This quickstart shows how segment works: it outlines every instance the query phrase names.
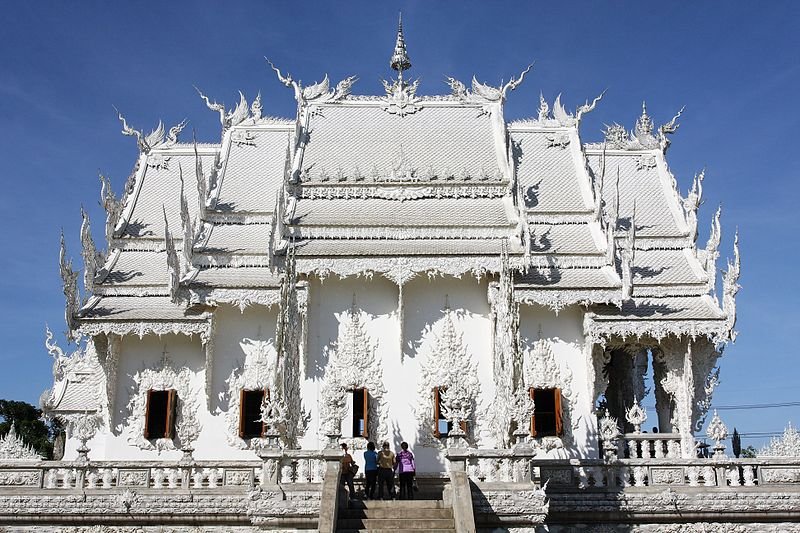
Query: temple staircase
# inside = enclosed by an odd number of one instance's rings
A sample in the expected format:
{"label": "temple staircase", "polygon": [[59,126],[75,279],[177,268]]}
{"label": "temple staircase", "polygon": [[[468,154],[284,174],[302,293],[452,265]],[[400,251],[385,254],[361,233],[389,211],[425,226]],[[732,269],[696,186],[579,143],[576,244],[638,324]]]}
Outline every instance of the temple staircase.
{"label": "temple staircase", "polygon": [[340,508],[338,516],[336,531],[344,533],[369,532],[383,532],[390,533],[409,532],[456,533],[452,507],[448,505],[441,499],[422,500],[374,500],[354,501],[346,508]]}

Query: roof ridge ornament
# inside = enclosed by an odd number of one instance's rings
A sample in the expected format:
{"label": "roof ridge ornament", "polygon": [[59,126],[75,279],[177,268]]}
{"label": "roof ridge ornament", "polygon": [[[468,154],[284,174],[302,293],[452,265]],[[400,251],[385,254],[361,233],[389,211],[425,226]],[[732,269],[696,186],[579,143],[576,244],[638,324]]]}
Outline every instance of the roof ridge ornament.
{"label": "roof ridge ornament", "polygon": [[403,83],[402,79],[403,71],[411,68],[412,64],[408,55],[403,32],[402,21],[402,13],[399,13],[398,27],[394,51],[390,61],[390,67],[394,70],[398,72],[398,80],[401,84]]}
{"label": "roof ridge ornament", "polygon": [[128,124],[126,119],[118,109],[114,107],[119,119],[122,124],[122,134],[126,136],[131,136],[136,137],[138,146],[140,153],[149,154],[151,150],[159,148],[168,148],[178,143],[178,137],[180,133],[185,127],[187,123],[187,118],[170,128],[165,139],[165,128],[163,123],[160,119],[157,126],[148,134],[144,135],[142,131],[135,129]]}
{"label": "roof ridge ornament", "polygon": [[508,92],[516,89],[523,81],[526,75],[533,67],[535,63],[531,63],[522,71],[518,77],[513,77],[505,84],[501,79],[501,84],[497,87],[479,82],[475,76],[472,77],[471,90],[467,89],[464,83],[451,77],[447,77],[447,82],[451,88],[452,95],[459,98],[463,101],[477,103],[504,103]]}
{"label": "roof ridge ornament", "polygon": [[402,117],[408,114],[413,114],[420,110],[423,106],[419,104],[420,98],[415,95],[419,85],[419,79],[409,83],[403,79],[403,72],[411,68],[412,64],[408,56],[402,26],[402,15],[400,15],[395,46],[390,62],[390,67],[398,73],[397,80],[381,80],[386,94],[382,101],[384,111]]}
{"label": "roof ridge ornament", "polygon": [[677,121],[685,109],[685,105],[674,115],[670,121],[658,127],[654,135],[654,122],[647,112],[646,102],[642,101],[642,112],[635,122],[634,128],[631,132],[627,132],[624,127],[615,122],[606,126],[603,132],[605,141],[610,148],[624,150],[650,150],[658,148],[665,154],[671,143],[668,136],[676,132],[679,127]]}
{"label": "roof ridge ornament", "polygon": [[353,84],[357,81],[357,76],[350,76],[340,81],[332,91],[330,88],[330,82],[327,73],[321,81],[303,88],[301,81],[297,81],[287,72],[285,76],[266,56],[265,59],[270,67],[276,74],[280,82],[286,86],[294,90],[295,99],[299,106],[311,104],[320,104],[329,103],[341,100],[350,95]]}

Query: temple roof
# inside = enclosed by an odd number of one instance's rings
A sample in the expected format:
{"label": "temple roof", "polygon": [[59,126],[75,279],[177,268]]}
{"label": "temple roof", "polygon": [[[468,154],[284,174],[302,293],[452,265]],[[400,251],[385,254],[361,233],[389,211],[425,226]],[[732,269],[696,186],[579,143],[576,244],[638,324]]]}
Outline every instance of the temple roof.
{"label": "temple roof", "polygon": [[497,89],[473,80],[471,89],[454,79],[450,96],[416,96],[417,84],[400,79],[385,83],[385,96],[350,96],[353,77],[332,86],[327,79],[305,88],[273,66],[281,82],[293,89],[299,110],[291,120],[263,117],[260,96],[250,105],[243,95],[235,109],[227,111],[201,94],[211,109],[219,113],[223,134],[218,144],[191,145],[177,142],[177,138],[139,140],[140,156],[115,219],[108,260],[95,268],[94,298],[82,311],[82,323],[141,321],[207,324],[207,311],[222,302],[257,301],[269,306],[276,302],[286,250],[295,248],[300,274],[312,275],[380,273],[400,283],[418,273],[495,275],[501,271],[501,251],[507,251],[522,302],[543,303],[556,309],[571,304],[590,305],[594,322],[660,320],[731,321],[714,298],[718,236],[712,236],[705,250],[697,248],[697,212],[702,194],[702,174],[686,198],[682,197],[666,164],[667,135],[676,130],[675,119],[658,130],[626,132],[610,127],[604,144],[583,144],[579,127],[581,115],[592,110],[600,98],[570,114],[557,98],[552,108],[542,99],[537,118],[507,123],[502,113],[505,99],[525,74]]}

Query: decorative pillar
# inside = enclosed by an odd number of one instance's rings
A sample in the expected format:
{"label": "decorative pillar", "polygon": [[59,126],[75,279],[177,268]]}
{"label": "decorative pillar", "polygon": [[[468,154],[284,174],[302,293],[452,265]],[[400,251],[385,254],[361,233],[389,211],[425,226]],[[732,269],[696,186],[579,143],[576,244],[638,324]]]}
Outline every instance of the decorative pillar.
{"label": "decorative pillar", "polygon": [[682,458],[695,458],[695,452],[692,419],[695,393],[693,370],[693,358],[692,349],[694,340],[687,340],[669,339],[662,342],[662,350],[660,354],[666,370],[666,374],[659,382],[666,393],[670,395],[674,403],[674,409],[671,420],[672,427],[681,435]]}

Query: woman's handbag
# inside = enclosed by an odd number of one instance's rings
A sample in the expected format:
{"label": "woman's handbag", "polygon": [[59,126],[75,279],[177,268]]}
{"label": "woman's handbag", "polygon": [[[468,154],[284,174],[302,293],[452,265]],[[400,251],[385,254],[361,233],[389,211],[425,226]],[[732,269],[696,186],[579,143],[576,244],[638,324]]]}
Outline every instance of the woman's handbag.
{"label": "woman's handbag", "polygon": [[359,468],[359,465],[354,462],[352,464],[351,462],[350,471],[351,475],[355,476],[358,472]]}

